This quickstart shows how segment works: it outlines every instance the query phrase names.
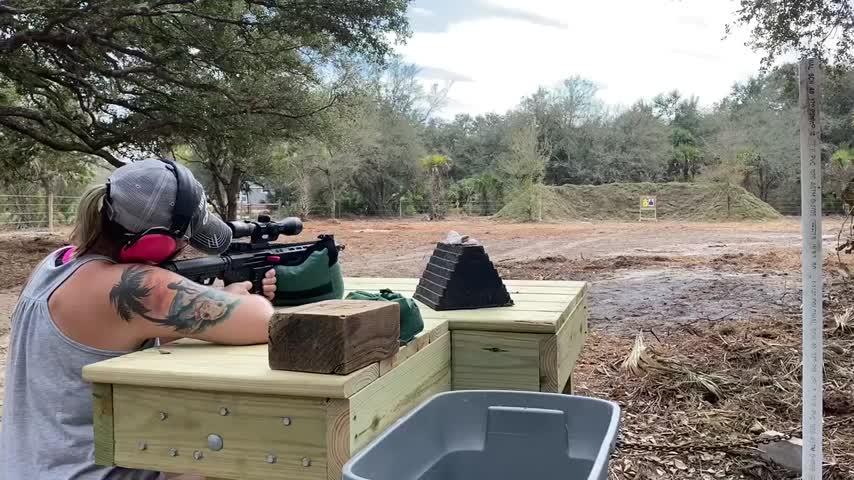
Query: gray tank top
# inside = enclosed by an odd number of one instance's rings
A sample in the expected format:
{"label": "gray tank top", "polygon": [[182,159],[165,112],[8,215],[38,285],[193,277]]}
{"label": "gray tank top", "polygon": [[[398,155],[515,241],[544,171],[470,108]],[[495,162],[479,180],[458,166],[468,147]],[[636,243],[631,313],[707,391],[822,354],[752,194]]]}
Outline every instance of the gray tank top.
{"label": "gray tank top", "polygon": [[[0,426],[0,480],[20,480],[33,479],[46,480],[157,479],[161,475],[156,472],[97,466],[94,462],[93,418],[91,386],[82,377],[82,368],[86,365],[130,352],[106,351],[85,346],[65,336],[54,323],[48,310],[48,300],[51,294],[81,266],[94,260],[113,261],[106,257],[90,255],[61,264],[56,260],[66,251],[61,249],[47,257],[38,265],[24,289],[11,318],[11,331],[6,370],[3,416]],[[150,346],[148,341],[142,348]]]}

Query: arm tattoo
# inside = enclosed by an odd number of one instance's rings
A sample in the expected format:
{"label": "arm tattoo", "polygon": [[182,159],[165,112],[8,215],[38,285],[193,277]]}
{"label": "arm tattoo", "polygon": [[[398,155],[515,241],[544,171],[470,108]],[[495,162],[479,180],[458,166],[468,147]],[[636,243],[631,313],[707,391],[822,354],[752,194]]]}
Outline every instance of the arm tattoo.
{"label": "arm tattoo", "polygon": [[225,320],[237,306],[239,300],[219,290],[201,287],[183,279],[168,284],[167,288],[176,292],[165,317],[161,318],[152,315],[146,301],[154,287],[146,284],[148,268],[140,266],[131,266],[123,272],[120,280],[111,290],[109,295],[111,303],[123,320],[129,321],[134,314],[155,323],[172,327],[176,331],[186,334],[199,333]]}

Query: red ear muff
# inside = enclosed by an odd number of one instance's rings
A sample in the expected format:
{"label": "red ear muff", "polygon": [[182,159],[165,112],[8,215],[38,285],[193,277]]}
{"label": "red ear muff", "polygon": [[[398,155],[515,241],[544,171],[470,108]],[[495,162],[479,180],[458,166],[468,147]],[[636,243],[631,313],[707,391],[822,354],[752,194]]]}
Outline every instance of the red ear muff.
{"label": "red ear muff", "polygon": [[160,234],[150,233],[142,236],[128,246],[122,247],[119,254],[119,260],[124,263],[146,263],[159,264],[169,259],[177,250],[178,245],[175,238],[166,234]]}

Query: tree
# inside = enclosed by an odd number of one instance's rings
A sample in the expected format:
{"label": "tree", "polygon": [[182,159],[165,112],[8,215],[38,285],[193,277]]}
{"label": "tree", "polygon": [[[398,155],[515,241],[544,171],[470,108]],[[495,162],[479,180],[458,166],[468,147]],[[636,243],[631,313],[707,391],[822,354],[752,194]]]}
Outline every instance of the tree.
{"label": "tree", "polygon": [[[826,62],[832,59],[841,64],[850,63],[854,58],[854,4],[849,0],[740,0],[740,8],[736,10],[735,25],[750,26],[751,39],[750,44],[753,48],[764,52],[763,65],[769,68],[775,59],[790,51],[795,52],[802,56],[814,56]],[[733,27],[727,24],[725,31],[729,34]]]}
{"label": "tree", "polygon": [[517,122],[510,134],[508,154],[499,162],[499,170],[504,178],[504,183],[509,187],[511,195],[517,197],[525,197],[529,217],[532,221],[537,218],[541,200],[540,196],[546,169],[546,164],[550,154],[548,147],[540,145],[537,136],[537,130],[532,120],[522,116]]}
{"label": "tree", "polygon": [[431,203],[430,220],[436,220],[444,219],[445,214],[444,204],[445,198],[445,178],[450,168],[450,162],[447,156],[433,154],[425,157],[421,161],[422,166],[428,173],[430,180],[430,197]]}
{"label": "tree", "polygon": [[[41,190],[44,197],[45,207],[44,212],[49,212],[50,195],[73,196],[79,194],[92,178],[96,170],[103,166],[97,157],[77,153],[55,151],[29,138],[0,129],[0,184],[5,192],[17,195],[33,195],[34,191]],[[40,220],[34,217],[36,208],[31,199],[19,197],[12,197],[11,203],[19,213],[21,222],[28,226]],[[0,88],[0,99],[4,104],[19,105],[22,100],[9,89]]]}
{"label": "tree", "polygon": [[719,193],[725,197],[727,208],[727,216],[731,216],[731,203],[737,189],[743,185],[748,174],[749,168],[746,164],[746,160],[744,155],[740,155],[736,157],[728,157],[701,175],[702,180],[715,186]]}
{"label": "tree", "polygon": [[316,157],[303,151],[296,152],[286,146],[280,146],[276,152],[276,160],[277,172],[280,178],[287,179],[288,186],[295,194],[299,217],[304,220],[310,216],[313,207],[312,182],[316,166]]}
{"label": "tree", "polygon": [[651,108],[654,115],[667,123],[670,128],[670,134],[671,151],[666,173],[669,178],[678,178],[684,181],[693,181],[694,177],[700,172],[705,162],[705,151],[706,147],[704,117],[698,108],[699,100],[696,96],[684,98],[676,89],[666,94],[660,94],[654,97]]}
{"label": "tree", "polygon": [[637,182],[658,180],[662,178],[666,168],[671,146],[668,137],[668,126],[656,115],[654,106],[641,101],[634,104],[631,108],[620,114],[605,128],[600,129],[598,141],[599,175],[605,182],[628,181]]}
{"label": "tree", "polygon": [[422,181],[418,162],[426,153],[414,125],[381,103],[366,102],[360,115],[363,120],[354,134],[354,143],[352,153],[353,170],[350,179],[353,194],[357,194],[364,207],[363,212],[369,214],[380,214],[398,210],[400,198],[419,189]]}
{"label": "tree", "polygon": [[[42,222],[47,223],[47,216],[51,209],[51,197],[79,195],[92,178],[100,166],[97,158],[78,153],[58,152],[50,149],[28,138],[8,135],[0,131],[0,187],[4,193],[13,195],[7,199],[9,213],[16,217],[21,226],[28,228]],[[53,201],[54,214],[70,216],[76,213],[75,206],[66,201]],[[39,191],[42,195],[43,209],[39,208],[34,197]]]}
{"label": "tree", "polygon": [[0,6],[0,83],[11,86],[26,101],[21,105],[0,104],[0,126],[61,151],[76,151],[100,156],[117,167],[123,163],[120,157],[161,149],[164,139],[182,139],[215,136],[222,123],[247,121],[256,117],[282,122],[298,122],[334,102],[334,97],[323,102],[307,102],[305,92],[314,90],[322,79],[321,67],[340,55],[360,55],[370,62],[382,64],[391,48],[391,34],[407,35],[406,0],[384,0],[369,2],[270,0],[160,0],[155,2],[10,0]]}
{"label": "tree", "polygon": [[207,190],[211,192],[210,201],[216,212],[223,218],[230,221],[237,218],[239,194],[246,182],[261,178],[272,169],[272,148],[269,144],[256,141],[250,136],[246,136],[240,141],[232,137],[201,136],[189,139],[187,145],[190,148],[181,150],[182,154],[174,154],[178,159],[195,166],[194,175],[200,178]]}
{"label": "tree", "polygon": [[509,134],[509,126],[506,116],[493,113],[473,117],[467,114],[460,114],[451,122],[434,119],[428,122],[421,134],[426,149],[448,156],[453,162],[450,174],[451,178],[460,179],[478,175],[482,172],[494,169],[500,157],[506,153],[507,149],[506,139]]}
{"label": "tree", "polygon": [[503,191],[501,183],[497,177],[490,172],[486,172],[474,178],[475,183],[474,187],[477,195],[477,200],[481,207],[481,215],[488,215],[497,211],[498,206],[502,200]]}
{"label": "tree", "polygon": [[270,186],[281,199],[290,199],[295,200],[302,218],[307,218],[317,203],[327,205],[329,218],[335,218],[338,211],[338,204],[342,189],[346,188],[348,176],[352,173],[354,165],[353,150],[348,147],[350,139],[341,139],[339,143],[335,143],[327,137],[324,141],[318,138],[310,138],[295,144],[289,145],[278,145],[272,159],[272,168],[258,178],[259,183]]}
{"label": "tree", "polygon": [[854,198],[851,194],[854,189],[854,185],[851,181],[854,173],[854,148],[840,148],[831,156],[830,167],[831,173],[830,177],[832,182],[829,189],[840,197],[850,208],[854,207]]}
{"label": "tree", "polygon": [[552,184],[562,184],[568,182],[587,182],[599,180],[590,174],[596,171],[597,160],[593,154],[595,147],[595,131],[603,115],[603,103],[595,97],[598,90],[595,82],[576,75],[566,79],[556,87],[551,89],[541,88],[531,96],[524,99],[519,108],[519,113],[532,116],[537,126],[539,143],[550,152],[546,168],[545,181]]}
{"label": "tree", "polygon": [[438,111],[446,105],[450,90],[454,82],[448,80],[441,88],[437,82],[432,85],[429,91],[425,90],[417,76],[421,70],[414,64],[405,63],[398,58],[394,58],[386,69],[373,69],[371,83],[374,90],[372,94],[381,100],[391,111],[415,124],[421,124],[428,121],[434,113]]}
{"label": "tree", "polygon": [[669,169],[670,175],[679,177],[684,182],[692,181],[695,175],[700,172],[702,166],[703,158],[702,150],[699,148],[697,140],[691,132],[682,128],[675,128],[671,134],[672,154]]}
{"label": "tree", "polygon": [[672,122],[675,116],[677,107],[681,99],[681,93],[677,90],[672,90],[666,94],[660,93],[653,98],[653,111],[657,117],[665,120],[669,123]]}

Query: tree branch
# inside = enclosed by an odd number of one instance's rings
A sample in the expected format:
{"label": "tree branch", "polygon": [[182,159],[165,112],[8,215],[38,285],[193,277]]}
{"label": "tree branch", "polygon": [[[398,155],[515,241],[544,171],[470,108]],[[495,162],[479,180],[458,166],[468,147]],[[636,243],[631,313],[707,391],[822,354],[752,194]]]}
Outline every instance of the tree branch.
{"label": "tree branch", "polygon": [[0,116],[0,125],[18,133],[32,138],[40,143],[58,151],[87,153],[98,156],[104,159],[113,166],[119,167],[125,164],[106,150],[100,149],[94,149],[84,144],[69,142],[61,142],[36,130],[27,128],[19,123],[12,121],[7,117]]}

